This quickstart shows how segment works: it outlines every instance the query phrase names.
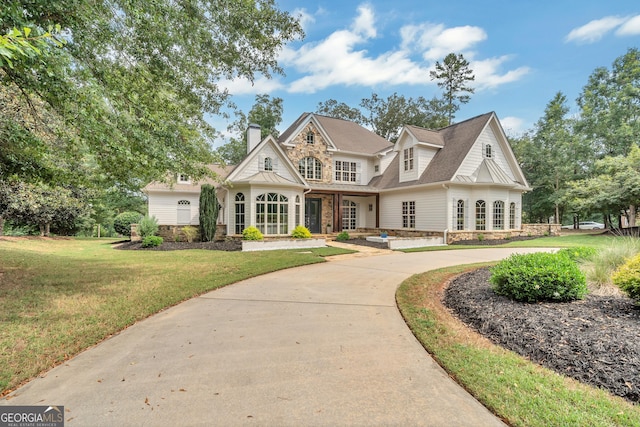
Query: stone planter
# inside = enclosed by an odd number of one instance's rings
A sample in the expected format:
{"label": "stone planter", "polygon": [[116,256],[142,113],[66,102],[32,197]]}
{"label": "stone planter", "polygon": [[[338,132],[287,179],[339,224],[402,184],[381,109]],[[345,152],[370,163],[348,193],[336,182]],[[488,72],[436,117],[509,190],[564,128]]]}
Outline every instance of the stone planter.
{"label": "stone planter", "polygon": [[326,247],[326,243],[325,239],[321,239],[294,239],[272,240],[255,241],[243,240],[242,243],[242,251],[256,251],[271,250],[294,249],[305,249],[322,247]]}

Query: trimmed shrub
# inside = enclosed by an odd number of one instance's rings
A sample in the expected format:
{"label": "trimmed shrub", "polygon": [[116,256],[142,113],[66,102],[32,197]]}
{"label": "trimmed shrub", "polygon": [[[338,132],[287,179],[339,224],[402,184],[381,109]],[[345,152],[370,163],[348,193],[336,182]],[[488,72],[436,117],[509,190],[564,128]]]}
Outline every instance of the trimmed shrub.
{"label": "trimmed shrub", "polygon": [[336,237],[336,240],[339,241],[345,241],[349,239],[350,238],[349,234],[345,231],[341,231]]}
{"label": "trimmed shrub", "polygon": [[247,240],[258,241],[263,240],[263,235],[260,231],[260,230],[253,226],[252,226],[245,228],[242,232],[243,240]]}
{"label": "trimmed shrub", "polygon": [[124,212],[116,216],[114,220],[114,228],[116,232],[122,235],[130,237],[131,233],[131,224],[139,223],[143,215],[138,212],[128,211],[129,212]]}
{"label": "trimmed shrub", "polygon": [[181,230],[184,235],[186,239],[189,243],[193,242],[195,238],[198,234],[198,229],[192,226],[186,226],[181,229]]}
{"label": "trimmed shrub", "polygon": [[143,238],[150,236],[155,236],[158,231],[158,224],[157,220],[155,216],[150,217],[147,215],[145,215],[138,224],[138,231],[139,235]]}
{"label": "trimmed shrub", "polygon": [[155,247],[160,246],[163,242],[163,238],[159,236],[146,236],[148,237],[143,238],[141,246],[145,248]]}
{"label": "trimmed shrub", "polygon": [[613,273],[612,278],[613,284],[617,286],[639,305],[640,303],[640,255],[637,255],[619,268]]}
{"label": "trimmed shrub", "polygon": [[495,266],[491,268],[491,274],[490,282],[495,293],[523,302],[553,301],[558,302],[569,301],[583,298],[587,292],[586,280],[584,275],[573,260],[566,255],[550,253],[532,253],[530,254],[515,254],[500,262]]}
{"label": "trimmed shrub", "polygon": [[295,238],[303,239],[307,239],[312,237],[311,233],[308,228],[305,227],[301,225],[297,225],[292,232],[292,237]]}

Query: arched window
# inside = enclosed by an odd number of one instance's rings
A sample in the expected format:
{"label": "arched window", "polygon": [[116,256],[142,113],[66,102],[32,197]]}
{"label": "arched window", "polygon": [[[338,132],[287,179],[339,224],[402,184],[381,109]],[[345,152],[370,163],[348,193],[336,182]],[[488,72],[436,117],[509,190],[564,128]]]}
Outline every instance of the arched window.
{"label": "arched window", "polygon": [[299,172],[305,179],[322,180],[322,163],[317,159],[313,157],[307,157],[299,160]]}
{"label": "arched window", "polygon": [[288,234],[288,198],[277,193],[267,193],[256,196],[256,227],[263,233],[268,235],[273,234]]}
{"label": "arched window", "polygon": [[190,201],[186,200],[179,200],[177,206],[177,225],[186,225],[191,223],[191,205]]}
{"label": "arched window", "polygon": [[491,144],[486,144],[485,147],[485,157],[489,159],[493,158],[492,157],[492,148]]}
{"label": "arched window", "polygon": [[266,157],[264,160],[264,171],[273,171],[273,162],[271,157]]}
{"label": "arched window", "polygon": [[306,142],[309,144],[314,144],[315,140],[314,139],[315,136],[313,132],[311,131],[309,131],[306,135]]}
{"label": "arched window", "polygon": [[342,228],[345,230],[355,230],[357,227],[357,205],[355,202],[348,200],[343,200],[342,207]]}
{"label": "arched window", "polygon": [[245,227],[245,197],[243,193],[238,193],[235,197],[235,234],[241,234]]}
{"label": "arched window", "polygon": [[302,225],[301,221],[300,223],[301,217],[301,200],[299,195],[296,195],[295,200],[295,225]]}
{"label": "arched window", "polygon": [[476,230],[486,230],[486,206],[485,201],[479,199],[476,203]]}
{"label": "arched window", "polygon": [[464,230],[465,224],[465,204],[464,200],[458,200],[457,203],[456,227],[456,230]]}
{"label": "arched window", "polygon": [[515,229],[516,227],[516,205],[514,202],[510,203],[509,216],[509,228],[511,229]]}
{"label": "arched window", "polygon": [[493,206],[493,230],[504,230],[504,201],[494,201]]}

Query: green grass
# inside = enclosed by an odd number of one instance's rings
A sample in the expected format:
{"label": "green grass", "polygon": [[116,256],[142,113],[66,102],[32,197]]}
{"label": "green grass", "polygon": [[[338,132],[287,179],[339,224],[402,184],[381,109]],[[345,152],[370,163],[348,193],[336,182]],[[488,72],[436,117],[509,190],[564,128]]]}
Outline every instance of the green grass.
{"label": "green grass", "polygon": [[324,261],[322,257],[350,251],[329,247],[302,251],[229,252],[196,250],[163,252],[159,251],[122,251],[113,249],[110,241],[79,239],[0,239],[0,353],[0,394],[5,393],[27,380],[134,323],[165,308],[208,291],[251,277],[277,270]]}
{"label": "green grass", "polygon": [[490,410],[513,426],[541,427],[562,426],[640,426],[640,407],[601,390],[580,383],[535,364],[520,356],[493,344],[469,329],[449,313],[440,303],[440,298],[445,282],[458,274],[480,267],[476,266],[460,266],[432,271],[411,277],[398,288],[396,298],[402,314],[413,333],[444,369]]}

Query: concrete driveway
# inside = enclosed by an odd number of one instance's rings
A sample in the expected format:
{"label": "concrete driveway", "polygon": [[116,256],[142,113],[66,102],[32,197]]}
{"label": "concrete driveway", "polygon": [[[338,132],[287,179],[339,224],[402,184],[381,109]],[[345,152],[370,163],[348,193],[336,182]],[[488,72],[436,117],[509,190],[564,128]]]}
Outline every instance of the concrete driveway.
{"label": "concrete driveway", "polygon": [[411,334],[396,308],[394,294],[398,285],[410,275],[446,266],[501,259],[512,253],[535,251],[530,249],[491,248],[406,254],[398,253],[335,257],[329,262],[272,273],[205,294],[144,320],[25,385],[7,398],[0,405],[65,405],[67,426],[314,426],[363,425],[493,426],[504,425],[446,375]]}

